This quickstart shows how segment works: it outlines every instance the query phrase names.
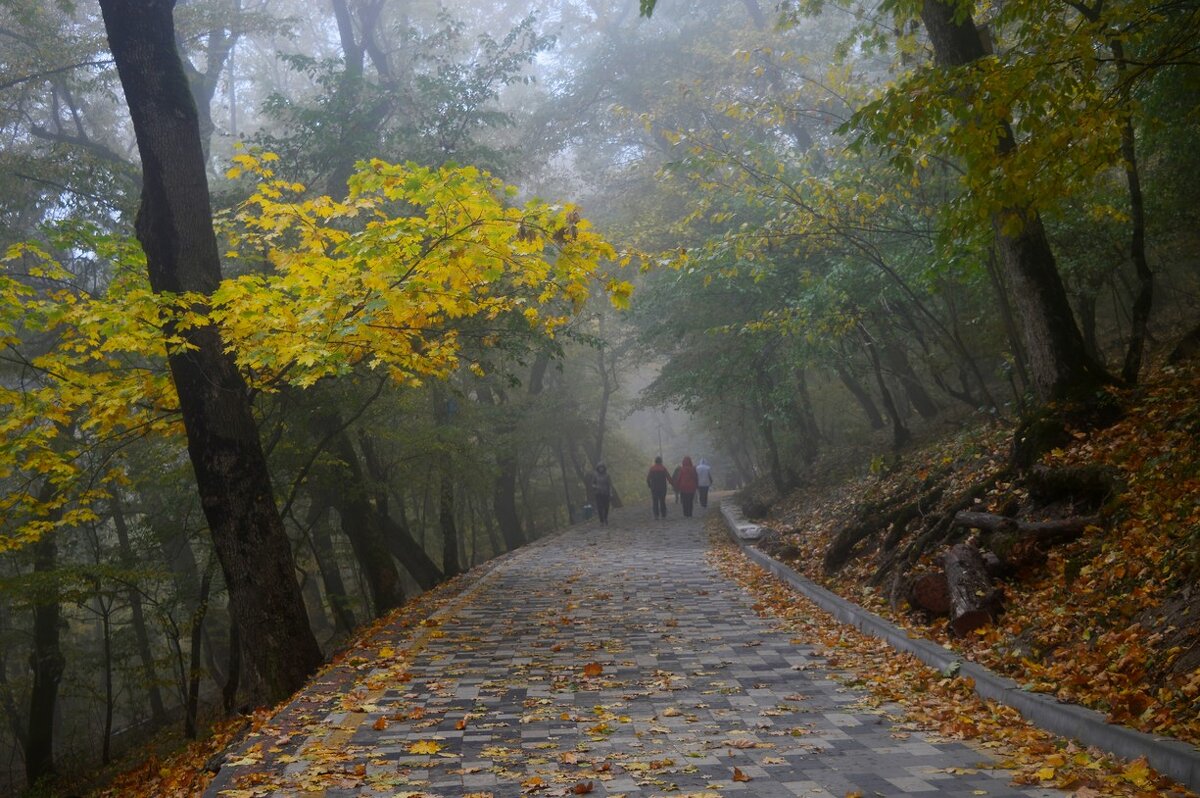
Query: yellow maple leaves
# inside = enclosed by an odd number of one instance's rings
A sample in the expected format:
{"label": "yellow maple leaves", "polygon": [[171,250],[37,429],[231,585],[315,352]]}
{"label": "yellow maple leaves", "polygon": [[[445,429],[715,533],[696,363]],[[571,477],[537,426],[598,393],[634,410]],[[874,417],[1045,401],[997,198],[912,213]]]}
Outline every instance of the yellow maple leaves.
{"label": "yellow maple leaves", "polygon": [[442,744],[432,740],[420,740],[410,744],[407,749],[410,754],[420,755],[422,754],[431,755],[436,754],[443,749]]}
{"label": "yellow maple leaves", "polygon": [[[57,250],[104,265],[112,275],[105,291],[85,292],[46,246],[20,245],[7,250],[0,273],[0,345],[18,347],[33,334],[52,342],[46,351],[28,357],[28,378],[0,386],[0,478],[16,478],[28,488],[1,497],[0,551],[33,540],[54,526],[95,518],[90,506],[105,496],[104,482],[121,477],[116,467],[92,481],[98,492],[85,495],[81,449],[145,434],[178,435],[177,398],[166,368],[166,354],[187,345],[180,332],[214,324],[254,390],[271,392],[284,383],[303,388],[360,368],[382,371],[404,386],[447,375],[461,365],[460,325],[466,318],[493,321],[515,313],[537,334],[553,336],[589,297],[604,262],[616,261],[616,253],[573,208],[534,200],[514,206],[515,189],[472,167],[429,168],[372,161],[361,164],[344,199],[307,196],[303,185],[275,176],[275,155],[239,152],[227,176],[256,181],[248,199],[216,222],[225,250],[242,272],[223,281],[210,296],[156,294],[149,288],[143,256],[135,241],[79,228]],[[616,305],[628,304],[629,283],[607,278],[599,284]],[[48,478],[61,502],[56,509],[34,496]]]}

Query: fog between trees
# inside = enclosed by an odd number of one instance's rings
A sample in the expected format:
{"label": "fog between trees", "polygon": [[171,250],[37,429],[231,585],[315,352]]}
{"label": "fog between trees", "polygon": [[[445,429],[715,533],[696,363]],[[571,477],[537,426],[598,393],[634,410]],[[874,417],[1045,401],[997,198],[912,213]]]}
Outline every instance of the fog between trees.
{"label": "fog between trees", "polygon": [[[7,792],[66,768],[92,769],[164,726],[195,732],[208,719],[287,694],[355,627],[458,572],[581,518],[589,471],[606,461],[625,504],[642,503],[649,459],[710,458],[721,488],[753,483],[780,494],[816,470],[877,463],[917,434],[1026,413],[1056,399],[1089,409],[1117,379],[1130,383],[1196,319],[1197,10],[1193,3],[1009,3],[974,17],[948,4],[659,3],[648,19],[635,1],[457,4],[373,0],[180,2],[172,12],[183,81],[139,50],[172,16],[160,3],[55,4],[18,0],[0,5],[0,232],[9,251],[0,282],[0,744]],[[271,641],[270,627],[289,612],[293,629]],[[163,119],[196,135],[162,139]],[[206,178],[210,209],[196,200]],[[205,393],[220,372],[225,391]]]}

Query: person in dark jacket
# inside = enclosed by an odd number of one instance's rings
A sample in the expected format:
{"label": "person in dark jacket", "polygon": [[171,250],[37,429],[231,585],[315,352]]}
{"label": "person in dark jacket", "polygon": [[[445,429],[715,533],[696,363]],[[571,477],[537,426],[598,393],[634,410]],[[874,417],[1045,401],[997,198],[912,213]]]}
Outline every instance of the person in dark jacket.
{"label": "person in dark jacket", "polygon": [[599,521],[603,525],[607,525],[612,493],[612,482],[605,463],[598,463],[595,468],[595,473],[592,481],[593,499]]}
{"label": "person in dark jacket", "polygon": [[698,485],[698,476],[697,471],[690,457],[685,455],[682,460],[674,485],[679,494],[684,517],[691,517],[696,492]]}
{"label": "person in dark jacket", "polygon": [[662,462],[662,456],[657,456],[646,477],[646,483],[651,493],[654,516],[656,519],[667,517],[667,507],[665,499],[668,486],[673,484],[671,476]]}

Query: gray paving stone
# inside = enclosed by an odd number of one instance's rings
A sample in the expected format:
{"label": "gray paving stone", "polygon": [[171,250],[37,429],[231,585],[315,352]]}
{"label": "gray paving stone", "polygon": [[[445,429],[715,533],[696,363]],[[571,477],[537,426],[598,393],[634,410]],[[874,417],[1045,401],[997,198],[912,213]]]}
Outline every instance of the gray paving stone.
{"label": "gray paving stone", "polygon": [[[988,756],[958,743],[937,741],[911,732],[897,740],[886,714],[854,706],[864,696],[833,678],[816,646],[775,629],[752,610],[754,599],[723,579],[707,562],[707,540],[700,518],[653,522],[644,508],[614,512],[612,527],[582,526],[508,555],[474,588],[441,612],[441,621],[406,666],[406,683],[379,687],[363,713],[328,712],[323,729],[358,721],[341,745],[347,772],[365,762],[367,775],[386,780],[393,793],[419,791],[428,798],[454,798],[475,792],[505,798],[528,794],[524,782],[541,777],[552,795],[577,782],[593,782],[593,796],[662,796],[719,788],[719,793],[770,798],[838,798],[856,790],[866,795],[968,796],[981,789],[994,798],[1064,795],[1009,786],[1007,773],[972,769]],[[332,732],[315,734],[296,752],[301,760],[277,769],[299,779],[312,748],[332,739]],[[435,754],[409,754],[410,743],[436,740],[443,748]],[[339,785],[325,790],[326,797],[372,793]],[[583,671],[589,662],[601,665],[601,675],[589,677]],[[734,767],[751,780],[734,782]]]}

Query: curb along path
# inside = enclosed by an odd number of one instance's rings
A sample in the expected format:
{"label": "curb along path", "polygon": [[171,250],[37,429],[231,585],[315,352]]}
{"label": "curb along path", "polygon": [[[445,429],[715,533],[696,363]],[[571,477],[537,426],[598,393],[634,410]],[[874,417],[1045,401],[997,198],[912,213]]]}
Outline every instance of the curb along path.
{"label": "curb along path", "polygon": [[357,679],[324,679],[341,685],[339,695],[300,695],[285,712],[301,715],[305,733],[261,738],[228,760],[206,795],[417,796],[517,798],[526,795],[781,797],[842,798],[847,795],[1058,796],[1064,792],[1010,787],[1007,773],[990,769],[985,754],[959,743],[932,741],[855,706],[861,695],[833,680],[817,647],[790,638],[754,613],[752,599],[709,566],[703,518],[681,519],[673,506],[671,519],[654,522],[647,507],[614,512],[612,527],[580,526],[507,556],[424,625],[413,639],[377,642],[374,661],[349,661]]}
{"label": "curb along path", "polygon": [[895,649],[912,654],[927,665],[943,672],[952,667],[973,681],[976,694],[1016,709],[1022,716],[1040,728],[1127,759],[1143,757],[1161,773],[1194,790],[1200,790],[1200,750],[1176,739],[1148,734],[1108,722],[1101,713],[1077,705],[1060,703],[1050,695],[1026,691],[1014,680],[998,675],[975,663],[962,661],[959,655],[929,640],[911,636],[908,632],[817,584],[751,545],[760,535],[762,527],[746,522],[732,500],[720,505],[727,530],[750,560],[786,583],[839,621],[886,642]]}

